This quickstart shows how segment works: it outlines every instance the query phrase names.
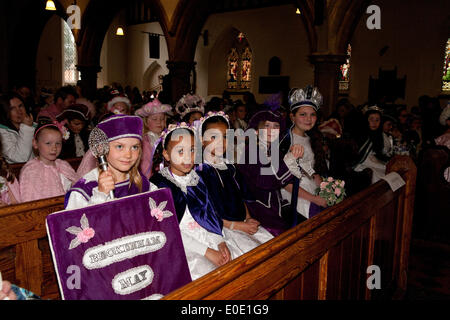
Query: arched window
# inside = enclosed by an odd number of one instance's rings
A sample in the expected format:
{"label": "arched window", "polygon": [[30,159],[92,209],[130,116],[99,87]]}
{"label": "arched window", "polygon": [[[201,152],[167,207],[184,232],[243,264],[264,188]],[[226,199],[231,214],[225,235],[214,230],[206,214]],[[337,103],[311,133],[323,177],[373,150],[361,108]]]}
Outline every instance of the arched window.
{"label": "arched window", "polygon": [[252,53],[248,42],[245,36],[242,32],[235,30],[234,38],[227,60],[228,65],[227,70],[227,89],[234,89],[238,90],[243,89],[249,89],[251,85],[252,73],[251,71],[252,67]]}
{"label": "arched window", "polygon": [[244,52],[242,55],[241,63],[242,67],[241,74],[241,88],[244,89],[248,89],[250,88],[251,80],[251,75],[252,55],[249,47],[246,47]]}
{"label": "arched window", "polygon": [[228,57],[228,73],[227,77],[228,89],[236,89],[238,84],[238,74],[239,56],[236,50],[236,48],[232,48],[230,53]]}
{"label": "arched window", "polygon": [[443,70],[443,77],[442,90],[445,91],[450,91],[450,37],[447,41],[445,49],[444,63]]}
{"label": "arched window", "polygon": [[349,90],[350,70],[351,64],[350,66],[351,52],[351,46],[352,45],[348,44],[347,53],[347,58],[346,63],[340,66],[339,81],[339,90],[342,91],[347,91]]}
{"label": "arched window", "polygon": [[64,85],[70,84],[75,85],[79,78],[79,73],[76,68],[77,62],[77,49],[74,37],[70,28],[64,20],[62,23],[63,27],[63,81]]}
{"label": "arched window", "polygon": [[269,60],[269,70],[268,74],[272,76],[277,75],[281,75],[281,59],[275,56]]}

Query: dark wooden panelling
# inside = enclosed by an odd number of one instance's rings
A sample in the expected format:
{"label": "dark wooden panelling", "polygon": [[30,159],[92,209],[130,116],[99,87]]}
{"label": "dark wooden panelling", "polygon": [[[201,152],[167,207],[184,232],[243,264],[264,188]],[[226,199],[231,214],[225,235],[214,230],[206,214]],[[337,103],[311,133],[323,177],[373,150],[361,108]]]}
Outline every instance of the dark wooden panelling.
{"label": "dark wooden panelling", "polygon": [[318,300],[319,285],[318,287],[319,279],[319,261],[317,261],[307,268],[302,274],[302,280],[301,295],[300,300]]}

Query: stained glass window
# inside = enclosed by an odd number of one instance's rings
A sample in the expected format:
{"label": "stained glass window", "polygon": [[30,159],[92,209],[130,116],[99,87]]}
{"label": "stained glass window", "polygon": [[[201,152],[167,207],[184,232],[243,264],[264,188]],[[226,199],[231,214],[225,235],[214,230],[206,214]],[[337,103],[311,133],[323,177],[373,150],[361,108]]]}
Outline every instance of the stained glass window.
{"label": "stained glass window", "polygon": [[450,37],[447,41],[445,50],[445,54],[443,72],[443,79],[442,90],[445,91],[450,91]]}
{"label": "stained glass window", "polygon": [[79,73],[76,68],[77,60],[77,50],[75,40],[71,30],[67,23],[63,20],[63,80],[65,85],[70,84],[74,85],[79,79]]}
{"label": "stained glass window", "polygon": [[351,49],[351,45],[349,43],[348,45],[347,52],[347,56],[346,63],[341,65],[340,67],[339,80],[339,90],[344,91],[345,91],[349,90],[350,70]]}
{"label": "stained glass window", "polygon": [[245,36],[242,32],[235,30],[236,34],[233,45],[228,55],[227,80],[227,89],[234,89],[238,90],[243,89],[249,89],[251,84],[252,53],[249,45],[247,40]]}
{"label": "stained glass window", "polygon": [[236,48],[232,48],[228,58],[228,74],[227,79],[228,85],[228,89],[236,89],[238,84],[238,74],[239,56],[236,50]]}
{"label": "stained glass window", "polygon": [[252,55],[249,47],[246,47],[244,52],[242,56],[241,65],[242,66],[241,71],[241,88],[244,89],[248,89],[250,88],[251,80],[251,73]]}

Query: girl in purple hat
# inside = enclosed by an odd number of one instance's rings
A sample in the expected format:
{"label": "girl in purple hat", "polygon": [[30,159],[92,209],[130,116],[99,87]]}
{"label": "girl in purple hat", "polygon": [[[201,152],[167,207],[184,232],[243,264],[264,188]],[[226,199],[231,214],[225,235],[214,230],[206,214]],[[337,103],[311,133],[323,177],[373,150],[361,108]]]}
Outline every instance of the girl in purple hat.
{"label": "girl in purple hat", "polygon": [[67,192],[65,199],[65,208],[70,209],[81,208],[93,204],[98,204],[111,200],[110,191],[113,191],[114,198],[119,198],[144,192],[156,189],[139,170],[139,164],[142,153],[142,141],[143,123],[141,118],[137,116],[121,115],[114,115],[104,120],[97,125],[97,129],[102,131],[108,139],[109,147],[109,151],[106,157],[108,164],[108,169],[105,171],[95,168],[85,175]]}
{"label": "girl in purple hat", "polygon": [[[257,136],[257,146],[252,149],[251,136],[245,149],[245,157],[238,158],[237,168],[243,176],[248,186],[256,201],[247,204],[251,216],[260,222],[263,227],[269,231],[272,235],[276,236],[287,230],[290,226],[282,215],[282,198],[280,193],[280,189],[292,181],[294,175],[300,176],[301,174],[297,167],[296,161],[303,156],[303,147],[299,145],[293,145],[285,157],[281,157],[278,148],[279,135],[283,128],[283,123],[281,115],[276,111],[267,110],[256,113],[249,121],[249,130],[256,130]],[[253,156],[257,156],[256,162],[251,160]]]}

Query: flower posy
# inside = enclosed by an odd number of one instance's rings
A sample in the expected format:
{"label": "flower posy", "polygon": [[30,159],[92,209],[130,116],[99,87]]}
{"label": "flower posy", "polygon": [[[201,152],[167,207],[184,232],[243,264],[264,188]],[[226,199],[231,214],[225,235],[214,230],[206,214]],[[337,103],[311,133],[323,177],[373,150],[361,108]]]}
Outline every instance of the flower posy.
{"label": "flower posy", "polygon": [[326,178],[328,179],[323,179],[323,181],[320,185],[318,189],[318,195],[326,200],[328,206],[332,206],[343,201],[346,195],[345,190],[345,181],[337,179],[337,180],[331,177]]}

